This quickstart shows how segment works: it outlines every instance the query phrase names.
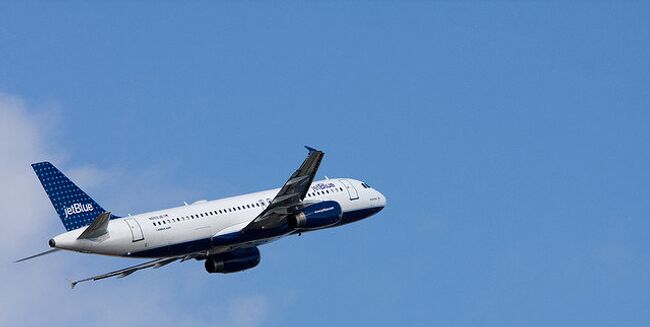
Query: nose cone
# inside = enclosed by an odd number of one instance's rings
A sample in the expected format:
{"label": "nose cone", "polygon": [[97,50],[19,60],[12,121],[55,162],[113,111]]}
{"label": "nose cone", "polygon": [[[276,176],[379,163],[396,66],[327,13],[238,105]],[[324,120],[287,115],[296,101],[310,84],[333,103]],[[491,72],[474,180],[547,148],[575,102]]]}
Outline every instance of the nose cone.
{"label": "nose cone", "polygon": [[378,207],[383,208],[386,206],[386,198],[381,192],[377,191],[378,195]]}

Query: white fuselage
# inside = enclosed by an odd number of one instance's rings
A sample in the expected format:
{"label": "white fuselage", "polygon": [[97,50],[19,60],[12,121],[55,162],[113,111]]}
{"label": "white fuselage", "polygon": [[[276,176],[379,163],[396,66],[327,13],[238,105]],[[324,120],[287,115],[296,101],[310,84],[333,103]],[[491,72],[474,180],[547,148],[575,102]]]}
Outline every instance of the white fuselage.
{"label": "white fuselage", "polygon": [[[219,252],[228,250],[210,241],[215,237],[238,232],[259,215],[281,189],[273,189],[210,201],[198,201],[192,204],[111,220],[108,225],[108,233],[96,239],[77,239],[85,228],[81,228],[58,235],[51,241],[56,248],[75,251],[116,256],[143,257],[161,257],[201,251]],[[323,180],[312,183],[309,192],[302,202],[306,204],[330,200],[337,201],[341,205],[342,219],[339,225],[365,218],[381,210],[385,205],[386,198],[378,191],[357,180],[340,178]],[[254,240],[254,246],[280,238],[276,236],[272,238]]]}

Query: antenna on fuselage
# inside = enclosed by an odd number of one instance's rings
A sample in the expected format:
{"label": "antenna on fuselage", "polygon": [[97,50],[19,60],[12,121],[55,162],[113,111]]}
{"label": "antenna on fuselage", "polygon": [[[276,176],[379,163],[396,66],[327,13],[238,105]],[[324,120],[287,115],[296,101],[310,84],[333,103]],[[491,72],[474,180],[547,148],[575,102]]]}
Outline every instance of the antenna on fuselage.
{"label": "antenna on fuselage", "polygon": [[183,201],[184,205],[186,206],[189,204],[185,201]]}

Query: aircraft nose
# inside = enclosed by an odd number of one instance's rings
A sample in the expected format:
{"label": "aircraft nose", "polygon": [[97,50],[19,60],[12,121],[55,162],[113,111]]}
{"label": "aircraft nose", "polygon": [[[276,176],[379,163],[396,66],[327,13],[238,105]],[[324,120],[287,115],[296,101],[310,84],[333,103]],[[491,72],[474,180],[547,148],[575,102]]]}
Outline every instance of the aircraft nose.
{"label": "aircraft nose", "polygon": [[386,205],[386,198],[381,192],[377,191],[378,195],[378,206],[382,208],[384,208]]}

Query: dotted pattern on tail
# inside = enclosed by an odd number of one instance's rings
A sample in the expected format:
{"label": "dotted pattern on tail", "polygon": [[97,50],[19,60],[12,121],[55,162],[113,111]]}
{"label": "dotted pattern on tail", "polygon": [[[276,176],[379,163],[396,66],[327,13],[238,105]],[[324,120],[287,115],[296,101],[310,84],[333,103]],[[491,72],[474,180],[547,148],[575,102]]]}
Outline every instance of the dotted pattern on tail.
{"label": "dotted pattern on tail", "polygon": [[39,162],[31,165],[34,170],[67,231],[77,229],[89,225],[97,216],[106,211],[54,166],[49,162]]}

